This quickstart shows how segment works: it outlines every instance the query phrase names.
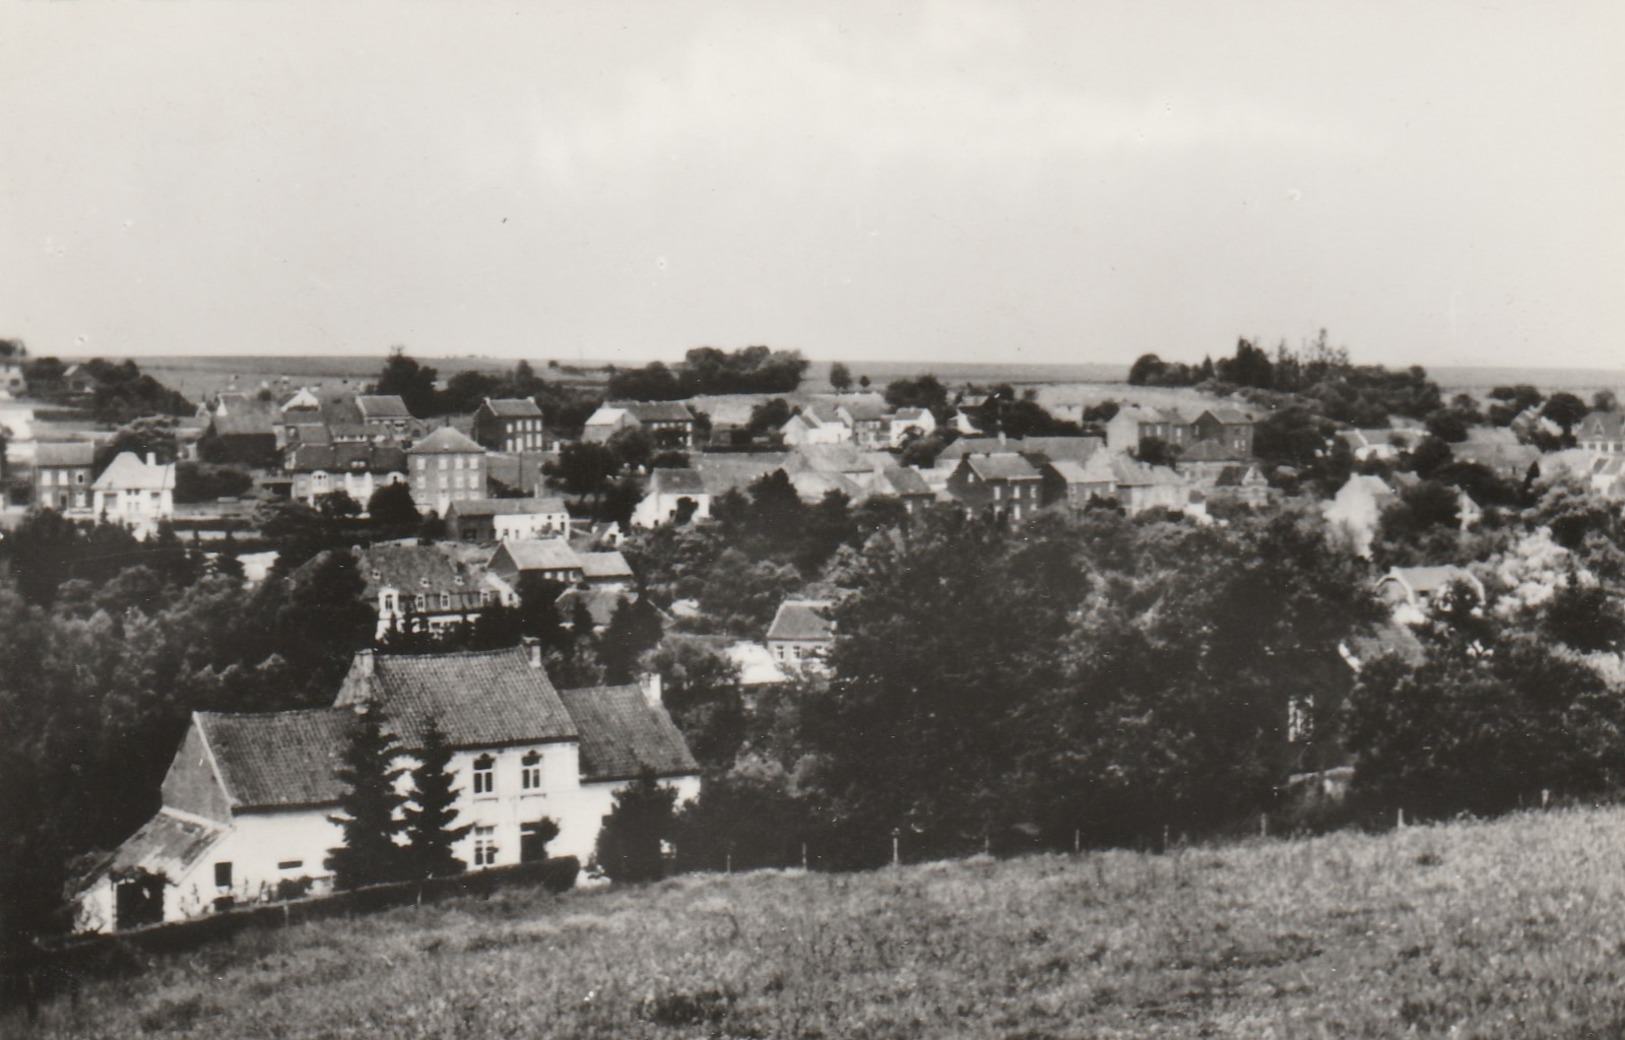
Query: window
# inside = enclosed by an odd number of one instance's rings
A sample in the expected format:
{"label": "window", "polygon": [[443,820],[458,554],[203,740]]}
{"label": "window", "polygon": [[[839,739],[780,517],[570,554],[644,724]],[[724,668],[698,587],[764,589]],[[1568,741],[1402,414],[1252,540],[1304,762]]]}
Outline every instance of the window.
{"label": "window", "polygon": [[232,878],[233,872],[233,867],[231,862],[219,862],[214,865],[214,879],[216,887],[220,889],[231,889],[233,882]]}
{"label": "window", "polygon": [[427,597],[422,594],[417,594],[414,598],[414,605],[416,610],[421,612],[427,609]]}
{"label": "window", "polygon": [[474,866],[478,867],[494,865],[496,859],[497,850],[495,842],[494,826],[476,826],[474,830]]}
{"label": "window", "polygon": [[446,592],[440,593],[440,606],[442,610],[451,610],[451,594]]}
{"label": "window", "polygon": [[393,613],[396,609],[396,594],[392,592],[387,592],[382,594],[383,608],[386,613]]}
{"label": "window", "polygon": [[482,755],[474,761],[473,790],[474,795],[490,794],[494,792],[494,761],[490,755]]}
{"label": "window", "polygon": [[541,778],[541,757],[537,751],[532,750],[521,759],[522,771],[522,790],[538,790],[542,787]]}
{"label": "window", "polygon": [[444,456],[440,456],[438,460],[438,464],[437,468],[442,471],[447,470],[447,458]]}
{"label": "window", "polygon": [[82,471],[75,474],[75,484],[84,484],[86,479],[86,474]]}

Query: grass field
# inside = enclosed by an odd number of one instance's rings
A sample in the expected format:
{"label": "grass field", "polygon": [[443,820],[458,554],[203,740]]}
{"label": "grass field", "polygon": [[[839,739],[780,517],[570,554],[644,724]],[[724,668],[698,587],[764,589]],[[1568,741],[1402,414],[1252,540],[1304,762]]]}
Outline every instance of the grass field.
{"label": "grass field", "polygon": [[1580,1038],[1621,1036],[1625,1025],[1625,810],[1531,813],[1499,821],[1181,850],[1160,856],[1121,852],[933,864],[855,875],[688,876],[651,887],[548,895],[519,890],[492,897],[251,933],[189,955],[160,960],[139,977],[86,985],[75,1001],[58,997],[35,1030],[0,1018],[0,1033],[24,1037],[599,1037],[991,1037],[1028,1040],[1069,1037],[1337,1037]]}

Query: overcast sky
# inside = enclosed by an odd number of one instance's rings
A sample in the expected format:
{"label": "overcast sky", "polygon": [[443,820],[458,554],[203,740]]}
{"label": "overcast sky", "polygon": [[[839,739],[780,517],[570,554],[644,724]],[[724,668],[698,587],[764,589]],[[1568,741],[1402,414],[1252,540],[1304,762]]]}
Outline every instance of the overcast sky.
{"label": "overcast sky", "polygon": [[1361,361],[1625,367],[1625,5],[1613,0],[1495,3],[1085,3],[767,4],[148,2],[4,2],[0,23],[0,334],[22,337],[36,354],[379,353],[399,342],[416,354],[629,360],[678,357],[691,345],[772,344],[822,359],[1127,362],[1145,350],[1184,360],[1228,351],[1238,335],[1298,343],[1323,325]]}

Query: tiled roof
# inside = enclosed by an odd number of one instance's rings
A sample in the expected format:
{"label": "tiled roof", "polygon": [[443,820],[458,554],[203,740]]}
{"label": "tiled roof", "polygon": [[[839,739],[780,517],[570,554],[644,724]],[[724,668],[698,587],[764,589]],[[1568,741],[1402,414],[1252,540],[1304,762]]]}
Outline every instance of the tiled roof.
{"label": "tiled roof", "polygon": [[622,553],[616,551],[582,552],[579,557],[584,575],[589,581],[595,579],[602,580],[622,578],[631,579],[633,573],[628,562]]}
{"label": "tiled roof", "polygon": [[621,409],[641,422],[692,422],[695,418],[686,405],[679,402],[613,402],[608,406]]}
{"label": "tiled roof", "polygon": [[407,749],[420,747],[427,722],[433,716],[453,747],[467,748],[490,747],[573,739],[579,731],[543,668],[531,666],[525,648],[429,655],[374,655],[370,666],[360,654],[340,691],[334,707],[347,707],[370,699],[380,705],[391,728]]}
{"label": "tiled roof", "polygon": [[707,489],[701,474],[692,468],[655,468],[650,475],[648,490],[650,494],[666,494],[691,495],[708,494]]}
{"label": "tiled roof", "polygon": [[1019,454],[1011,453],[966,456],[965,461],[976,474],[984,480],[1012,480],[1037,479],[1039,474],[1028,461]]}
{"label": "tiled roof", "polygon": [[376,445],[367,443],[313,444],[303,443],[295,448],[289,469],[293,472],[369,472],[374,473],[405,472],[407,468],[404,450],[395,445]]}
{"label": "tiled roof", "polygon": [[901,466],[891,466],[881,468],[880,475],[890,493],[899,496],[932,495],[931,489],[919,472],[909,467]]}
{"label": "tiled roof", "polygon": [[625,407],[608,405],[607,404],[599,407],[585,422],[585,426],[608,426],[616,424],[626,413]]}
{"label": "tiled roof", "polygon": [[81,441],[77,442],[40,442],[36,448],[35,461],[37,466],[54,467],[87,467],[93,465],[96,447],[93,443]]}
{"label": "tiled roof", "polygon": [[543,414],[536,402],[529,398],[507,399],[495,399],[487,398],[483,404],[493,415],[504,418],[541,418]]}
{"label": "tiled roof", "polygon": [[397,395],[357,395],[356,406],[367,421],[375,421],[387,419],[412,419],[412,415],[401,397]]}
{"label": "tiled roof", "polygon": [[692,458],[691,466],[698,471],[708,492],[713,495],[720,495],[731,489],[745,491],[750,484],[775,470],[785,468],[789,456],[785,453],[699,453]]}
{"label": "tiled roof", "polygon": [[[828,473],[851,473],[872,471],[876,461],[873,453],[865,451],[850,443],[833,444],[808,444],[798,445],[787,454],[787,473],[800,469],[807,469]],[[892,461],[892,455],[881,455],[883,461]]]}
{"label": "tiled roof", "polygon": [[399,544],[380,544],[356,550],[359,571],[366,584],[366,597],[374,600],[382,588],[391,587],[414,594],[420,591],[447,592],[476,590],[480,575],[473,569],[455,560],[435,545]]}
{"label": "tiled roof", "polygon": [[1050,468],[1068,484],[1084,484],[1093,482],[1084,465],[1068,459],[1063,459],[1050,462]]}
{"label": "tiled roof", "polygon": [[875,422],[886,418],[887,406],[883,397],[877,394],[857,394],[853,395],[841,395],[837,400],[837,405],[846,411],[853,421],[864,421]]}
{"label": "tiled roof", "polygon": [[448,513],[455,511],[458,517],[489,516],[536,515],[567,513],[568,511],[562,498],[539,498],[478,499],[453,502],[448,507]]}
{"label": "tiled roof", "polygon": [[1584,418],[1577,431],[1578,436],[1587,439],[1618,440],[1625,436],[1625,412],[1618,411],[1606,412],[1593,411]]}
{"label": "tiled roof", "polygon": [[1417,594],[1430,594],[1459,581],[1476,587],[1480,584],[1467,570],[1455,565],[1408,567],[1394,567],[1381,580],[1397,580]]}
{"label": "tiled roof", "polygon": [[544,539],[525,539],[504,541],[497,551],[498,555],[506,553],[519,572],[549,570],[582,569],[581,559],[565,540],[557,538]]}
{"label": "tiled roof", "polygon": [[416,443],[408,450],[408,454],[461,454],[466,453],[483,454],[485,449],[466,435],[450,426],[438,429]]}
{"label": "tiled roof", "polygon": [[318,445],[326,445],[333,443],[333,436],[328,426],[322,423],[310,422],[287,423],[288,435],[288,440],[299,444]]}
{"label": "tiled roof", "polygon": [[94,482],[94,488],[101,490],[160,490],[173,489],[175,485],[175,465],[149,465],[142,459],[132,452],[121,452]]}
{"label": "tiled roof", "polygon": [[193,864],[225,834],[225,829],[192,819],[185,819],[161,810],[120,845],[93,876],[114,875],[136,870],[176,877]]}
{"label": "tiled roof", "polygon": [[922,419],[926,411],[924,408],[916,407],[905,407],[897,409],[893,417],[895,421],[902,422],[916,421]]}
{"label": "tiled roof", "polygon": [[211,423],[218,436],[274,436],[276,420],[280,417],[273,405],[263,409],[234,409],[227,414],[214,416]]}
{"label": "tiled roof", "polygon": [[1208,409],[1206,411],[1223,424],[1230,425],[1239,425],[1248,424],[1254,421],[1247,414],[1233,407],[1221,406]]}
{"label": "tiled roof", "polygon": [[779,607],[766,638],[772,640],[816,641],[833,639],[833,623],[826,615],[832,604],[826,600],[785,600]]}
{"label": "tiled roof", "polygon": [[354,717],[353,712],[331,708],[258,714],[196,712],[193,716],[216,766],[228,798],[234,809],[327,804],[337,801],[343,788],[335,773]]}
{"label": "tiled roof", "polygon": [[664,777],[696,774],[700,770],[684,739],[664,709],[651,705],[637,685],[591,687],[564,691],[560,695],[580,733],[580,765],[583,781],[609,781],[633,778],[646,768]]}
{"label": "tiled roof", "polygon": [[1092,436],[1035,436],[1010,440],[1011,449],[1029,457],[1040,456],[1049,461],[1064,459],[1079,463],[1085,462],[1096,453],[1106,447],[1103,438]]}

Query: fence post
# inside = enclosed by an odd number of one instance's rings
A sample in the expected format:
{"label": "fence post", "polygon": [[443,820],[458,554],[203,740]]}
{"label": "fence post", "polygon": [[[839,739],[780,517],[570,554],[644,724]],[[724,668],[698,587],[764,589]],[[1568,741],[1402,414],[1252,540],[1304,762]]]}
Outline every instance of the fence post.
{"label": "fence post", "polygon": [[900,845],[899,847],[900,832],[900,828],[894,828],[892,832],[892,865],[896,866],[900,865]]}
{"label": "fence post", "polygon": [[1073,853],[1078,854],[1081,850],[1081,828],[1075,828],[1074,832]]}
{"label": "fence post", "polygon": [[801,867],[804,872],[808,870],[808,859],[807,846],[806,842],[801,842]]}
{"label": "fence post", "polygon": [[1404,811],[1401,806],[1397,811],[1397,818],[1396,829],[1404,829],[1405,825]]}
{"label": "fence post", "polygon": [[1541,792],[1542,796],[1541,800],[1542,808],[1545,809],[1549,807],[1550,795],[1550,788],[1543,788]]}
{"label": "fence post", "polygon": [[1264,838],[1268,836],[1268,820],[1267,813],[1261,813],[1260,820],[1260,837]]}

